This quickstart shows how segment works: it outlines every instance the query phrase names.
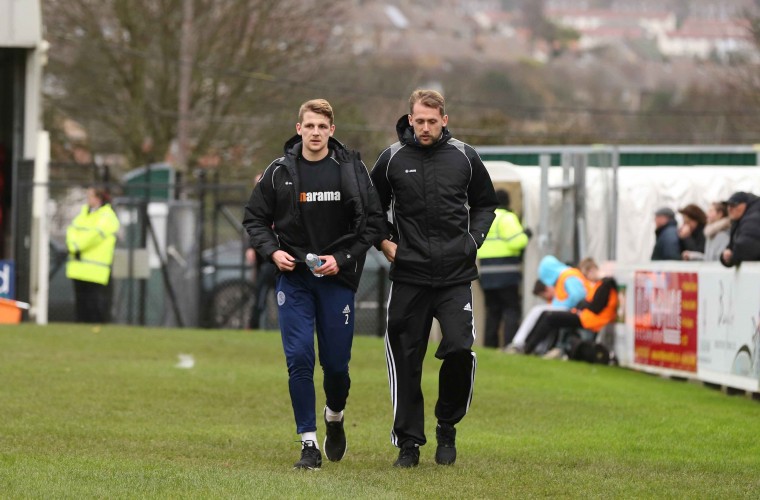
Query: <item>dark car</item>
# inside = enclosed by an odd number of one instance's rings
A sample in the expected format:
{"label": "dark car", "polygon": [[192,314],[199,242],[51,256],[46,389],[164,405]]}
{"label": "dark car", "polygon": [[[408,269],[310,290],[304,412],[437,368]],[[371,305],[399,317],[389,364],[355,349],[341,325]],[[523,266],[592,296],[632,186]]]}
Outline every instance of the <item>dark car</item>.
{"label": "dark car", "polygon": [[[213,328],[247,328],[256,301],[255,272],[252,266],[246,263],[243,245],[241,241],[231,241],[203,252],[203,259],[206,264],[203,269],[204,292],[207,296],[205,314],[206,326]],[[383,335],[385,330],[385,303],[388,287],[388,273],[389,263],[380,252],[373,248],[368,252],[361,281],[355,297],[356,314],[355,319],[355,330],[357,334]],[[265,296],[266,304],[258,326],[262,329],[278,329],[277,304],[273,286]]]}
{"label": "dark car", "polygon": [[[203,251],[202,256],[203,266],[201,270],[202,276],[204,303],[202,323],[205,327],[240,329],[248,327],[255,301],[255,268],[245,260],[245,246],[241,241],[233,240]],[[277,324],[276,304],[265,317],[264,324],[266,328],[276,328]]]}

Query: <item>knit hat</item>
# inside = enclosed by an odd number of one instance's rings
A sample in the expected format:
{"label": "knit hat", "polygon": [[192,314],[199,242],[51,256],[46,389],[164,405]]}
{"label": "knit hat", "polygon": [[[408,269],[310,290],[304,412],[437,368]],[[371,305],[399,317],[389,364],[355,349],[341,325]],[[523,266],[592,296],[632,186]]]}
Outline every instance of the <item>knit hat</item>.
{"label": "knit hat", "polygon": [[655,211],[655,216],[664,216],[674,220],[675,217],[675,212],[671,209],[667,207],[662,207]]}

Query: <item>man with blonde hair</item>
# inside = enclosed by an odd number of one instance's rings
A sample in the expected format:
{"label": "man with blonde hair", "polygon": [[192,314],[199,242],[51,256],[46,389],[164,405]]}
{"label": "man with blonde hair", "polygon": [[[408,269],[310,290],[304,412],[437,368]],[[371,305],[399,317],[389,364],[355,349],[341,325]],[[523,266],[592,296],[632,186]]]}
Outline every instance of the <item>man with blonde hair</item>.
{"label": "man with blonde hair", "polygon": [[[348,368],[354,331],[355,295],[363,268],[366,250],[378,242],[384,227],[379,202],[366,168],[357,152],[349,150],[332,137],[335,131],[333,109],[325,99],[306,101],[300,108],[296,134],[285,145],[285,155],[272,162],[254,188],[245,210],[244,225],[250,237],[250,245],[265,259],[272,261],[278,269],[276,288],[281,334],[289,375],[289,389],[296,425],[302,443],[301,458],[293,467],[300,469],[316,469],[321,467],[322,457],[318,442],[315,410],[316,398],[313,377],[315,361],[314,336],[315,325],[320,361],[324,374],[326,436],[323,446],[326,457],[332,461],[342,460],[347,448],[343,420],[350,384]],[[305,262],[308,253],[316,253],[322,263],[311,271]]]}
{"label": "man with blonde hair", "polygon": [[421,389],[422,368],[433,318],[440,322],[442,338],[435,355],[442,363],[439,375],[439,395],[435,410],[437,447],[434,461],[440,465],[451,465],[456,461],[455,427],[468,411],[472,396],[477,358],[471,349],[475,336],[471,282],[478,277],[476,262],[477,251],[485,239],[498,204],[492,182],[480,158],[473,148],[450,135],[443,95],[433,90],[416,90],[409,99],[409,114],[401,117],[396,125],[399,141],[381,153],[371,173],[384,210],[392,209],[392,217],[379,247],[391,264],[386,341],[386,357],[394,414],[391,442],[401,450],[394,466],[413,467],[419,463],[419,447],[425,444],[423,395]]}

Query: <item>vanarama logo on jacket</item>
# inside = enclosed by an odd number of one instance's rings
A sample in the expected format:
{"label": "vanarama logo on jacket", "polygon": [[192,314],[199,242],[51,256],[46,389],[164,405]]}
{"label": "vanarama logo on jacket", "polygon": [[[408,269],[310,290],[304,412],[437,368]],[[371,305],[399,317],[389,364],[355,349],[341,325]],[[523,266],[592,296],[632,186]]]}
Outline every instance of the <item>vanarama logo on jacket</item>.
{"label": "vanarama logo on jacket", "polygon": [[323,192],[301,192],[299,196],[299,201],[302,203],[311,202],[334,201],[341,201],[341,195],[340,191],[325,191]]}

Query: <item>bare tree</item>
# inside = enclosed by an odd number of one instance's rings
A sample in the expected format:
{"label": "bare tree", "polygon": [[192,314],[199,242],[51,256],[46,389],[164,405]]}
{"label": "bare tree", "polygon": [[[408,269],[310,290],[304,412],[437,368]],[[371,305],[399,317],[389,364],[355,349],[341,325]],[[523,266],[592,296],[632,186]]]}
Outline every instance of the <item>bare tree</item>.
{"label": "bare tree", "polygon": [[256,154],[258,130],[270,125],[270,114],[289,99],[289,92],[317,70],[330,40],[330,29],[345,1],[321,2],[314,0],[193,0],[192,36],[189,60],[181,60],[181,38],[183,18],[183,0],[43,0],[44,16],[50,48],[48,97],[55,115],[73,118],[88,129],[92,148],[98,152],[121,152],[131,166],[164,158],[177,136],[180,65],[190,65],[188,116],[188,163],[192,165],[205,155],[235,153],[236,158]]}

